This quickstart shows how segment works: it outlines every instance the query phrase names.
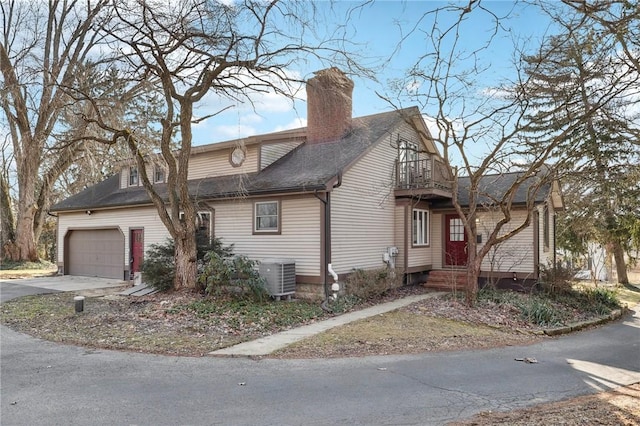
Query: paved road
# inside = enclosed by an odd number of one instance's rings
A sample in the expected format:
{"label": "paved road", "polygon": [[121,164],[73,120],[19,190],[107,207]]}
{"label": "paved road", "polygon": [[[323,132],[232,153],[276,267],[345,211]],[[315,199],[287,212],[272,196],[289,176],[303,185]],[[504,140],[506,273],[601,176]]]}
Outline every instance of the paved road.
{"label": "paved road", "polygon": [[[0,424],[5,425],[327,425],[441,424],[447,421],[466,417],[483,410],[505,410],[571,397],[640,381],[640,312],[613,324],[529,346],[466,352],[328,360],[252,360],[244,358],[201,358],[169,357],[86,349],[40,341],[1,327],[1,371]],[[513,360],[520,357],[535,357],[539,363],[527,364]]]}

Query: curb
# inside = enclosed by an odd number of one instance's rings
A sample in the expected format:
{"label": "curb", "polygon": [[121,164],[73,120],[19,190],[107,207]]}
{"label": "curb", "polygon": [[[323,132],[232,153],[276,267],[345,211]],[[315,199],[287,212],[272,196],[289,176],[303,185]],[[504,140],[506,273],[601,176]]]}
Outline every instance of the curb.
{"label": "curb", "polygon": [[546,329],[536,334],[543,334],[549,336],[556,336],[582,330],[594,326],[605,324],[605,323],[619,319],[622,315],[628,311],[628,309],[624,308],[622,309],[617,309],[613,311],[608,315],[604,317],[586,321],[571,324],[561,327]]}

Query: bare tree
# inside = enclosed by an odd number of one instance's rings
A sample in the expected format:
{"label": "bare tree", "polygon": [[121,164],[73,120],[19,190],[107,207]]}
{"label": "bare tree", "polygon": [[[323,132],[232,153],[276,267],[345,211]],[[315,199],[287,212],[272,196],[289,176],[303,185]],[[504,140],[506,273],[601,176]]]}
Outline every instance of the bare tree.
{"label": "bare tree", "polygon": [[18,196],[16,225],[12,253],[14,260],[38,260],[37,243],[48,209],[52,187],[59,176],[73,161],[77,153],[78,145],[67,145],[51,137],[59,123],[61,112],[70,100],[60,86],[73,86],[78,76],[79,67],[89,61],[92,50],[100,42],[92,26],[101,15],[107,0],[79,4],[75,1],[52,0],[46,3],[35,1],[3,1],[0,5],[2,28],[0,43],[0,71],[1,81],[0,102],[9,130],[16,170]]}
{"label": "bare tree", "polygon": [[[4,247],[6,241],[14,241],[15,237],[15,222],[12,207],[9,168],[8,164],[12,161],[8,156],[10,152],[9,146],[10,144],[7,137],[2,143],[2,157],[0,160],[2,163],[0,170],[0,248]],[[0,259],[3,257],[4,253],[0,253]]]}
{"label": "bare tree", "polygon": [[290,84],[299,82],[288,74],[289,67],[309,54],[319,56],[323,52],[329,55],[341,55],[343,50],[331,47],[328,40],[320,40],[316,45],[306,44],[313,25],[313,3],[248,1],[231,3],[191,0],[178,2],[115,1],[115,16],[106,32],[114,41],[114,47],[125,54],[121,66],[123,71],[129,73],[133,85],[151,79],[157,80],[156,89],[163,95],[164,115],[158,126],[161,130],[158,152],[167,168],[166,195],[160,194],[147,177],[147,157],[153,153],[140,147],[144,136],[109,121],[103,113],[109,106],[94,104],[96,117],[87,121],[111,132],[111,142],[125,141],[134,156],[143,184],[161,219],[175,243],[176,270],[174,288],[196,288],[196,200],[190,191],[187,177],[192,144],[192,125],[209,117],[197,117],[194,110],[207,94],[212,92],[224,97],[250,103],[252,93],[272,91],[291,97],[295,95]]}
{"label": "bare tree", "polygon": [[[526,69],[518,43],[514,42],[513,77],[489,87],[478,87],[479,76],[493,73],[489,50],[498,37],[504,35],[504,26],[510,16],[499,16],[478,0],[471,0],[467,4],[446,6],[429,11],[414,30],[424,34],[425,52],[419,55],[404,79],[395,82],[393,88],[412,101],[420,103],[424,111],[434,119],[437,130],[434,136],[439,143],[446,163],[454,172],[452,184],[452,203],[464,225],[468,241],[466,303],[473,304],[476,298],[479,277],[483,260],[493,249],[530,226],[536,197],[542,188],[556,178],[556,171],[566,160],[560,147],[574,130],[619,93],[618,86],[599,93],[593,104],[574,120],[554,128],[539,129],[532,118],[539,111],[530,103],[532,69]],[[491,24],[481,32],[487,39],[475,40],[476,44],[470,48],[463,44],[460,36],[468,31],[479,35],[477,28],[467,28],[471,14],[477,18],[481,15]],[[492,228],[486,231],[486,238],[482,245],[477,243],[477,213],[489,208],[496,219]],[[486,179],[488,174],[501,175],[510,171],[518,172],[507,186],[496,192]],[[526,191],[525,204],[521,206],[527,214],[521,219],[514,216],[514,201],[519,191]],[[555,106],[540,113],[553,117],[560,105]],[[463,193],[464,203],[459,199]]]}

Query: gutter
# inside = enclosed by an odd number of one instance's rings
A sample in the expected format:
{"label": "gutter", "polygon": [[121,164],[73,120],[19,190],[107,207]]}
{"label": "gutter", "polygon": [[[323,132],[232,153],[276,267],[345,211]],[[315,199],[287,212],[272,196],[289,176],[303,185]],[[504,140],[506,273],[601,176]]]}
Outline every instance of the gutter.
{"label": "gutter", "polygon": [[[237,192],[222,193],[214,195],[201,195],[197,198],[201,200],[216,201],[223,201],[242,197],[278,195],[310,194],[313,190],[314,195],[320,190],[327,190],[327,185],[312,185],[304,187],[294,187],[278,190],[256,190],[250,191],[245,194],[241,194]],[[129,207],[140,207],[153,206],[153,203],[147,200],[143,201],[136,201],[125,203],[90,205],[53,208],[49,210],[52,212],[63,212],[65,213],[80,212],[88,210],[110,210]],[[166,202],[169,200],[162,199]]]}
{"label": "gutter", "polygon": [[332,187],[327,189],[325,193],[325,198],[319,197],[317,189],[314,193],[314,196],[320,200],[324,205],[323,220],[325,225],[324,234],[324,244],[323,251],[324,249],[325,270],[323,271],[324,281],[324,287],[325,299],[323,303],[323,308],[326,309],[325,305],[329,298],[331,293],[331,286],[329,282],[329,275],[328,270],[331,263],[331,212],[330,193],[331,191],[340,187],[342,183],[342,172],[338,172],[337,181]]}

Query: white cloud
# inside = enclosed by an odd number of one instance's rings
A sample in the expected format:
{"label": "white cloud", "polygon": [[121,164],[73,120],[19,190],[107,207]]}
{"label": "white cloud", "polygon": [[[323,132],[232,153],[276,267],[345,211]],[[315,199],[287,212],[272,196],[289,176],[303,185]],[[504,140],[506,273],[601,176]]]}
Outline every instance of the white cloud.
{"label": "white cloud", "polygon": [[[425,115],[423,115],[423,119],[425,122],[430,133],[434,140],[439,141],[443,141],[447,136],[445,133],[444,129],[440,129],[438,125],[438,121],[436,118]],[[459,134],[463,132],[464,128],[463,123],[459,120],[452,120],[453,132]],[[454,135],[449,135],[448,138],[451,139]]]}
{"label": "white cloud", "polygon": [[422,85],[422,82],[418,81],[419,80],[415,80],[405,86],[405,91],[406,89],[407,93],[413,95],[417,93]]}
{"label": "white cloud", "polygon": [[275,132],[280,131],[295,129],[307,126],[307,122],[306,118],[295,117],[292,121],[283,125],[276,126],[273,131]]}
{"label": "white cloud", "polygon": [[[209,92],[198,104],[194,114],[201,117],[221,111],[226,108],[225,115],[231,112],[239,115],[236,121],[254,124],[275,113],[286,113],[294,111],[294,103],[292,99],[269,88],[266,92],[256,91],[248,93],[250,101],[246,100],[242,102],[233,100],[226,96],[216,92]],[[275,79],[268,74],[263,79],[285,93],[298,99],[306,99],[306,92],[304,88],[304,83],[293,83],[287,84]],[[249,75],[241,75],[236,77],[245,85],[263,84]],[[290,79],[300,80],[301,78],[298,72],[287,70],[282,71]]]}
{"label": "white cloud", "polygon": [[218,141],[236,139],[244,137],[251,136],[257,134],[257,130],[251,126],[236,124],[230,125],[218,125],[213,127],[210,133],[210,139]]}
{"label": "white cloud", "polygon": [[259,124],[263,122],[264,122],[264,117],[258,114],[252,113],[253,114],[240,115],[238,119],[238,122],[245,125],[252,125]]}
{"label": "white cloud", "polygon": [[509,91],[501,88],[488,87],[481,90],[480,93],[485,96],[488,97],[496,99],[508,99],[514,95]]}

